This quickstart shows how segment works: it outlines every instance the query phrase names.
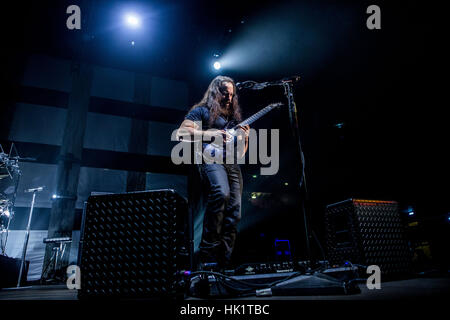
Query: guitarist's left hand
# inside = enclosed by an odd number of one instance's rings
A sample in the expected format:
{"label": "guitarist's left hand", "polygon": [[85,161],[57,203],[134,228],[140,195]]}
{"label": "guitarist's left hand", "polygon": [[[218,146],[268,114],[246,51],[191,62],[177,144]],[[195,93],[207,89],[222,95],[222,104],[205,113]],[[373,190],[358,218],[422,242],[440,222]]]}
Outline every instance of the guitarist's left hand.
{"label": "guitarist's left hand", "polygon": [[[246,139],[247,141],[250,132],[250,128],[249,125],[245,125],[247,126],[239,126],[239,130],[240,128],[243,132]],[[239,135],[238,139],[240,140],[242,139],[242,135]]]}
{"label": "guitarist's left hand", "polygon": [[[248,149],[248,139],[250,131],[250,127],[247,125],[245,126],[240,126],[238,130],[241,130],[240,134],[238,136],[238,140],[242,140],[242,139],[244,135],[245,137],[245,145],[243,151],[241,155],[238,151],[238,156],[239,158],[243,158]],[[243,135],[242,134],[243,132]]]}

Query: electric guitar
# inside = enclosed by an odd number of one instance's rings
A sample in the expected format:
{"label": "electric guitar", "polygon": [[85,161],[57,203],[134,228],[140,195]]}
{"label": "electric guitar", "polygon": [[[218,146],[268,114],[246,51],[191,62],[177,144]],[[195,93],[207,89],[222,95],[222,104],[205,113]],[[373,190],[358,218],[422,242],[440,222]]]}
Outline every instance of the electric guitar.
{"label": "electric guitar", "polygon": [[[203,143],[203,156],[212,159],[218,157],[224,159],[226,156],[226,150],[236,150],[236,148],[231,149],[230,143],[235,147],[237,143],[238,136],[242,134],[242,130],[239,130],[240,127],[244,127],[251,124],[272,110],[279,107],[284,104],[280,103],[272,103],[238,124],[235,125],[236,121],[230,121],[225,125],[224,130],[233,138],[228,141],[224,138],[222,145],[215,142],[209,143]],[[236,159],[236,151],[233,158]]]}

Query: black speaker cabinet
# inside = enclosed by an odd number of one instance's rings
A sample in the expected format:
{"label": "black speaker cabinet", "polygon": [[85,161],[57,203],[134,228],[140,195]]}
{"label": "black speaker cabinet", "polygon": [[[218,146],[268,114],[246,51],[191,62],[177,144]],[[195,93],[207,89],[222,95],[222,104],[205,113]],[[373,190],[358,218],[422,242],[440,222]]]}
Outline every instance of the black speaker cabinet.
{"label": "black speaker cabinet", "polygon": [[186,251],[184,231],[185,220],[187,215],[187,200],[171,189],[115,194],[107,194],[90,196],[85,204],[82,225],[80,244],[79,264],[81,272],[81,287],[78,293],[79,298],[104,297],[135,298],[179,298],[183,293],[183,289],[180,283],[180,273],[188,268],[188,255]]}
{"label": "black speaker cabinet", "polygon": [[367,266],[372,265],[379,265],[382,275],[397,275],[410,273],[412,255],[407,243],[403,226],[400,217],[397,203],[393,201],[382,201],[370,200],[350,199],[338,203],[327,205],[325,216],[327,231],[328,260],[333,264],[341,264],[346,261]]}
{"label": "black speaker cabinet", "polygon": [[[18,281],[22,259],[8,257],[0,254],[0,288],[5,288],[16,287]],[[21,281],[21,286],[26,285],[27,281],[27,276],[29,268],[30,261],[25,261],[24,269],[22,274]]]}

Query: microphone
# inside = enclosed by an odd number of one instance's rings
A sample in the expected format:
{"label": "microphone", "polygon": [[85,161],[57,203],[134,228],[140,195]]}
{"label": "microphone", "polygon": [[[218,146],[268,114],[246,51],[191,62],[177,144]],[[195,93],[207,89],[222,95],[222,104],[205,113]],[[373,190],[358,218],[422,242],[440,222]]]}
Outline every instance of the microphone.
{"label": "microphone", "polygon": [[35,161],[38,159],[31,157],[23,157],[17,156],[15,157],[11,157],[11,159],[21,160],[30,161]]}
{"label": "microphone", "polygon": [[45,188],[43,187],[36,187],[38,188],[26,189],[24,191],[25,193],[34,192],[39,192],[43,190]]}
{"label": "microphone", "polygon": [[254,81],[248,81],[240,82],[236,83],[236,88],[239,90],[243,89],[260,90],[265,88],[269,86],[277,86],[282,85],[289,82],[292,83],[300,81],[300,76],[290,76],[292,77],[287,77],[277,81],[270,82],[266,82],[258,83]]}
{"label": "microphone", "polygon": [[236,83],[236,87],[238,90],[246,88],[251,88],[256,84],[257,84],[256,82],[249,80],[248,81],[240,82]]}
{"label": "microphone", "polygon": [[300,81],[300,76],[290,76],[292,77],[288,77],[281,79],[281,82],[296,82]]}
{"label": "microphone", "polygon": [[236,86],[238,90],[243,89],[260,90],[266,87],[268,83],[266,82],[262,83],[258,83],[254,81],[248,80],[250,81],[247,81],[236,83]]}

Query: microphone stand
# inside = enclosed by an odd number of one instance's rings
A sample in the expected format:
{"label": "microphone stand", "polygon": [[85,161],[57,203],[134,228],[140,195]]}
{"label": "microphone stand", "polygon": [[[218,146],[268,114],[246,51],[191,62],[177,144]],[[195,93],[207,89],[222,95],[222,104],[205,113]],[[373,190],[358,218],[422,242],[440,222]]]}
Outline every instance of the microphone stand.
{"label": "microphone stand", "polygon": [[293,93],[293,83],[299,81],[300,77],[294,77],[285,78],[278,81],[258,83],[253,81],[245,81],[236,85],[238,90],[243,89],[260,90],[270,86],[282,86],[284,89],[284,94],[288,100],[290,127],[291,125],[292,135],[297,146],[296,150],[298,159],[300,160],[301,164],[300,180],[298,184],[301,200],[301,209],[303,217],[305,232],[306,248],[308,260],[307,266],[310,271],[313,264],[314,266],[310,242],[309,221],[305,205],[305,201],[307,201],[307,191],[305,173],[305,162],[300,136],[298,124],[297,110]]}
{"label": "microphone stand", "polygon": [[28,221],[23,248],[22,255],[22,257],[20,269],[17,285],[18,289],[20,287],[22,275],[25,264],[26,253],[30,234],[30,230],[33,211],[35,202],[36,194],[38,192],[43,190],[43,187],[39,187],[37,188],[25,190],[25,192],[33,192],[33,194],[30,211]]}
{"label": "microphone stand", "polygon": [[309,265],[308,266],[309,269],[313,264],[313,257],[311,251],[309,228],[308,220],[308,216],[305,205],[305,201],[307,201],[307,192],[305,172],[305,160],[303,152],[298,123],[297,109],[293,94],[293,81],[282,81],[281,84],[284,89],[284,93],[287,98],[288,102],[289,112],[289,116],[292,133],[292,135],[297,146],[297,156],[301,163],[300,182],[299,180],[298,186],[300,194],[301,205],[301,209],[303,217],[305,232],[306,247]]}
{"label": "microphone stand", "polygon": [[250,81],[244,83],[244,87],[258,90],[267,86],[278,85],[284,87],[284,93],[287,98],[289,107],[289,117],[293,136],[297,145],[296,149],[298,157],[301,163],[300,180],[298,186],[301,199],[301,208],[305,227],[306,247],[308,257],[306,274],[302,274],[277,283],[276,285],[268,289],[257,290],[256,295],[266,295],[269,293],[274,296],[301,295],[307,292],[314,295],[322,293],[329,294],[332,290],[339,294],[347,294],[348,290],[352,289],[347,281],[330,278],[326,275],[313,273],[313,266],[315,266],[315,262],[311,252],[310,240],[309,219],[305,204],[307,200],[307,192],[305,176],[305,162],[298,125],[297,110],[293,95],[293,83],[299,80],[299,77],[292,77],[286,78],[276,82],[259,84]]}

